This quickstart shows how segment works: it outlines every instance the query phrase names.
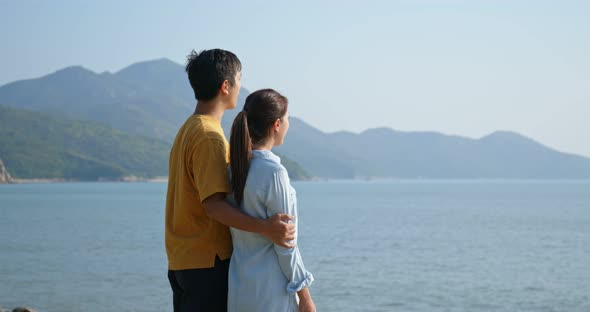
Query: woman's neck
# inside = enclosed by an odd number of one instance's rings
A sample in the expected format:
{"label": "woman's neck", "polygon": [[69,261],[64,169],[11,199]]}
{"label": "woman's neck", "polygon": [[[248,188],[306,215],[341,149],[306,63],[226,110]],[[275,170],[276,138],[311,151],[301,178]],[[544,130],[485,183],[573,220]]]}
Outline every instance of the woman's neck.
{"label": "woman's neck", "polygon": [[264,140],[263,141],[253,145],[253,150],[268,150],[270,151],[274,146],[274,141],[272,138],[268,138]]}

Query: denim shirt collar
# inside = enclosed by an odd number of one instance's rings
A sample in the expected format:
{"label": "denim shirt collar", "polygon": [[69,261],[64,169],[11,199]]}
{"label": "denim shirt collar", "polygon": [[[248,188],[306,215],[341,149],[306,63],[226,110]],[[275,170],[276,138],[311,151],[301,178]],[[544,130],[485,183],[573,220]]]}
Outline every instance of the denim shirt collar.
{"label": "denim shirt collar", "polygon": [[280,164],[280,158],[271,151],[269,150],[252,150],[252,158],[255,158],[268,159]]}

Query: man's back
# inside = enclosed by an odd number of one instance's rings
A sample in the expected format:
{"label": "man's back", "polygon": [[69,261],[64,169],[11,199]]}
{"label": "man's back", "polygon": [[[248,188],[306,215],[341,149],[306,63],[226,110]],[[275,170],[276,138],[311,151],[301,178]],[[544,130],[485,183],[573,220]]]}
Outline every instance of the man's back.
{"label": "man's back", "polygon": [[230,258],[232,251],[231,237],[228,227],[208,217],[204,211],[203,200],[215,193],[230,193],[230,187],[227,173],[228,153],[228,145],[219,121],[212,117],[204,115],[191,115],[179,130],[170,153],[168,189],[166,203],[166,248],[170,270],[178,270],[214,267],[216,254],[221,260]]}

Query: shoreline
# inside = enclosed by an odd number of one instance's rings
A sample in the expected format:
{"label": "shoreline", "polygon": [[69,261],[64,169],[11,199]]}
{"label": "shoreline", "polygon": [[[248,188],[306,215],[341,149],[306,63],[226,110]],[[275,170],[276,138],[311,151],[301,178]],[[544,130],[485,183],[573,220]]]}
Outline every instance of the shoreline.
{"label": "shoreline", "polygon": [[103,182],[107,183],[111,182],[134,183],[163,183],[168,181],[168,177],[163,177],[145,178],[133,176],[129,176],[127,177],[122,177],[118,179],[103,179],[103,178],[95,180],[85,180],[63,179],[54,179],[38,178],[28,179],[12,178],[9,182],[0,184],[39,184],[62,183],[97,183]]}
{"label": "shoreline", "polygon": [[[294,180],[292,182],[328,182],[343,183],[360,182],[368,183],[391,182],[424,182],[447,183],[476,182],[530,182],[590,182],[590,179],[584,178],[573,178],[545,179],[541,178],[537,179],[525,178],[519,179],[485,178],[395,178],[377,178],[369,179],[365,178],[347,179],[315,178],[310,179]],[[8,183],[0,183],[0,185],[21,184],[41,184],[64,183],[111,183],[115,182],[122,183],[168,183],[168,177],[163,177],[145,178],[132,176],[115,179],[81,180],[61,179],[45,179],[41,178],[31,179],[18,179],[12,178]]]}

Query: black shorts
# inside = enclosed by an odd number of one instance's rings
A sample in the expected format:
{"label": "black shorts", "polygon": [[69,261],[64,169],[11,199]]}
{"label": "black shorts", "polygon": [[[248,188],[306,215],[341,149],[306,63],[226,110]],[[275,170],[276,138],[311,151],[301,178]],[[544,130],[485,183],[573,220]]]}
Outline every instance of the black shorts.
{"label": "black shorts", "polygon": [[214,268],[178,270],[168,270],[168,277],[173,293],[173,302],[174,312],[218,311],[223,312],[227,311],[228,273],[230,259],[225,260],[221,260],[216,256]]}

